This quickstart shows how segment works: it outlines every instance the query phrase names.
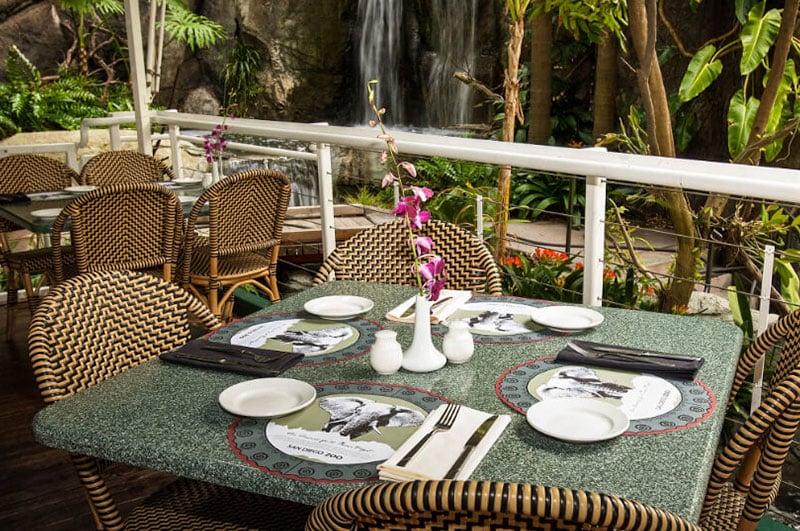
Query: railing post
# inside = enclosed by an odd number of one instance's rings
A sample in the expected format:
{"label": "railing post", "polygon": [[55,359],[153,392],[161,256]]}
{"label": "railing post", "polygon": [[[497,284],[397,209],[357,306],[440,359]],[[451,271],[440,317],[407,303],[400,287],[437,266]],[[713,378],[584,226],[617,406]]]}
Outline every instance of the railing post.
{"label": "railing post", "polygon": [[584,268],[583,303],[592,306],[602,306],[603,275],[604,265],[605,210],[606,198],[606,179],[602,177],[586,177],[586,188],[585,240],[584,249],[585,255]]}
{"label": "railing post", "polygon": [[[756,337],[766,330],[768,323],[769,310],[774,266],[775,246],[767,244],[764,249],[764,261],[762,273],[762,280],[759,299],[759,317],[755,333]],[[761,403],[765,362],[765,358],[763,354],[756,363],[753,370],[753,386],[751,394],[751,413],[757,409]]]}
{"label": "railing post", "polygon": [[174,125],[169,125],[168,129],[170,141],[170,156],[173,172],[176,179],[182,178],[182,151],[179,144],[180,126],[172,124]]}
{"label": "railing post", "polygon": [[327,257],[334,249],[336,244],[335,223],[332,175],[332,166],[330,148],[329,144],[317,143],[317,154],[320,208],[321,226],[321,236],[323,252],[323,257]]}

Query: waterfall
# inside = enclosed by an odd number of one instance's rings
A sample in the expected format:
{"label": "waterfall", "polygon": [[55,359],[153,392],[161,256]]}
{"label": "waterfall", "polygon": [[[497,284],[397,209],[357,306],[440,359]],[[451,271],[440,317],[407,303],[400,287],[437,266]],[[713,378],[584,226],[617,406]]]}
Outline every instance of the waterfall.
{"label": "waterfall", "polygon": [[360,123],[366,123],[375,117],[368,103],[366,83],[371,80],[379,80],[376,92],[376,99],[378,106],[387,108],[386,122],[398,124],[404,123],[402,100],[398,72],[400,49],[400,32],[402,24],[402,0],[359,0],[358,11],[358,27],[362,30],[359,45],[360,73],[359,98],[356,104],[362,110],[359,114]]}
{"label": "waterfall", "polygon": [[430,3],[430,15],[432,19],[432,58],[425,101],[429,118],[429,125],[436,127],[445,127],[469,123],[472,117],[473,92],[467,85],[453,78],[453,73],[458,70],[474,73],[476,60],[476,34],[477,0],[437,0]]}

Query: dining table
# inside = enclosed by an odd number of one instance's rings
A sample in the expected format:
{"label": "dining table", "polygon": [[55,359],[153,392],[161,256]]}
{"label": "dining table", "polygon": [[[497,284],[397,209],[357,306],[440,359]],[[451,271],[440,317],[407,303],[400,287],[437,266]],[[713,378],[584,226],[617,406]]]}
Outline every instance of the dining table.
{"label": "dining table", "polygon": [[[471,475],[471,479],[528,483],[597,491],[652,504],[697,522],[723,425],[727,401],[743,337],[735,324],[701,316],[676,315],[608,307],[593,308],[603,319],[586,330],[555,330],[538,324],[529,317],[540,308],[569,305],[517,297],[476,294],[453,315],[483,315],[482,308],[499,308],[514,319],[510,329],[473,329],[474,353],[467,361],[429,372],[400,371],[384,376],[370,366],[369,351],[378,330],[396,330],[398,341],[406,348],[412,339],[414,325],[387,319],[385,314],[415,294],[414,287],[350,281],[331,281],[292,295],[272,305],[210,332],[207,339],[229,343],[253,334],[268,338],[292,333],[298,323],[347,337],[331,349],[297,339],[292,345],[306,357],[279,377],[309,383],[317,395],[306,409],[273,418],[256,418],[229,413],[220,405],[220,393],[254,377],[226,371],[182,365],[160,359],[150,360],[62,401],[48,405],[34,416],[33,429],[36,440],[43,445],[312,505],[337,492],[380,480],[370,443],[352,444],[360,438],[372,440],[395,430],[407,437],[412,433],[385,420],[353,430],[341,441],[341,451],[331,445],[316,447],[317,435],[329,437],[351,419],[353,403],[402,410],[429,412],[450,401],[490,414],[509,415],[512,420]],[[704,363],[691,380],[647,379],[665,398],[653,398],[622,435],[588,443],[551,437],[531,427],[525,412],[549,393],[573,393],[561,383],[571,377],[554,357],[570,341],[575,339],[703,357]],[[320,297],[358,296],[372,301],[371,309],[349,319],[331,320],[308,314],[304,304]],[[599,368],[577,368],[591,372],[593,385],[619,390],[621,384]],[[434,343],[439,347],[448,328],[444,322],[431,324]],[[628,374],[624,381],[630,389],[637,376]]]}
{"label": "dining table", "polygon": [[[24,194],[27,200],[21,201],[0,202],[0,216],[35,234],[42,235],[50,235],[54,221],[59,211],[65,207],[71,200],[90,189],[82,186],[75,186],[62,190]],[[201,195],[204,190],[200,180],[190,179],[184,183],[168,181],[160,183],[174,191],[179,197],[185,216],[189,215],[195,199]],[[65,228],[69,228],[68,221]]]}

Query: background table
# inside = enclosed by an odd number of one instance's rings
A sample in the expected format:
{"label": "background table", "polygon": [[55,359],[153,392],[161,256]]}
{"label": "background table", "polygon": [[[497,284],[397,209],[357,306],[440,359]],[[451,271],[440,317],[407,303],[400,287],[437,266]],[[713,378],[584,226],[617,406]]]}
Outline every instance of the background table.
{"label": "background table", "polygon": [[[314,383],[345,381],[383,382],[429,390],[457,402],[489,412],[511,414],[512,422],[472,478],[535,483],[600,491],[651,503],[692,519],[698,517],[723,420],[725,407],[741,342],[741,333],[735,325],[715,320],[600,307],[606,321],[598,328],[576,335],[583,339],[705,356],[706,362],[697,375],[714,394],[718,405],[704,421],[679,431],[643,436],[622,436],[610,441],[588,444],[572,444],[549,438],[530,428],[524,417],[507,406],[494,391],[499,376],[509,368],[530,359],[555,355],[571,337],[567,334],[542,341],[507,344],[477,343],[474,357],[464,365],[449,365],[436,372],[419,374],[403,371],[390,376],[380,376],[371,369],[366,355],[335,363],[288,370],[284,375]],[[248,378],[234,374],[183,367],[153,360],[39,412],[33,421],[36,440],[46,445],[310,504],[355,485],[297,481],[267,473],[247,465],[234,454],[228,440],[228,430],[234,418],[219,407],[217,397],[224,388]],[[323,295],[348,294],[366,296],[376,304],[365,317],[397,331],[401,344],[409,345],[413,326],[382,320],[386,312],[414,293],[411,288],[351,282],[332,282],[293,296],[259,313],[298,311],[307,300]]]}

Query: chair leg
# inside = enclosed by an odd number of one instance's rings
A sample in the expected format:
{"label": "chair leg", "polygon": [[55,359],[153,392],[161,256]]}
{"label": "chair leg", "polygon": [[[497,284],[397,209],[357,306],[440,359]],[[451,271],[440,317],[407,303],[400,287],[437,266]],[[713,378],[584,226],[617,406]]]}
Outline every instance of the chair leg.
{"label": "chair leg", "polygon": [[16,276],[15,272],[11,270],[6,270],[7,276],[7,299],[6,310],[7,317],[6,322],[5,337],[6,341],[12,341],[12,336],[14,328],[16,307],[18,303],[18,298]]}
{"label": "chair leg", "polygon": [[115,531],[124,529],[124,523],[115,503],[110,494],[104,480],[101,476],[95,459],[86,455],[72,454],[71,458],[86,493],[88,503],[96,523],[98,530]]}

